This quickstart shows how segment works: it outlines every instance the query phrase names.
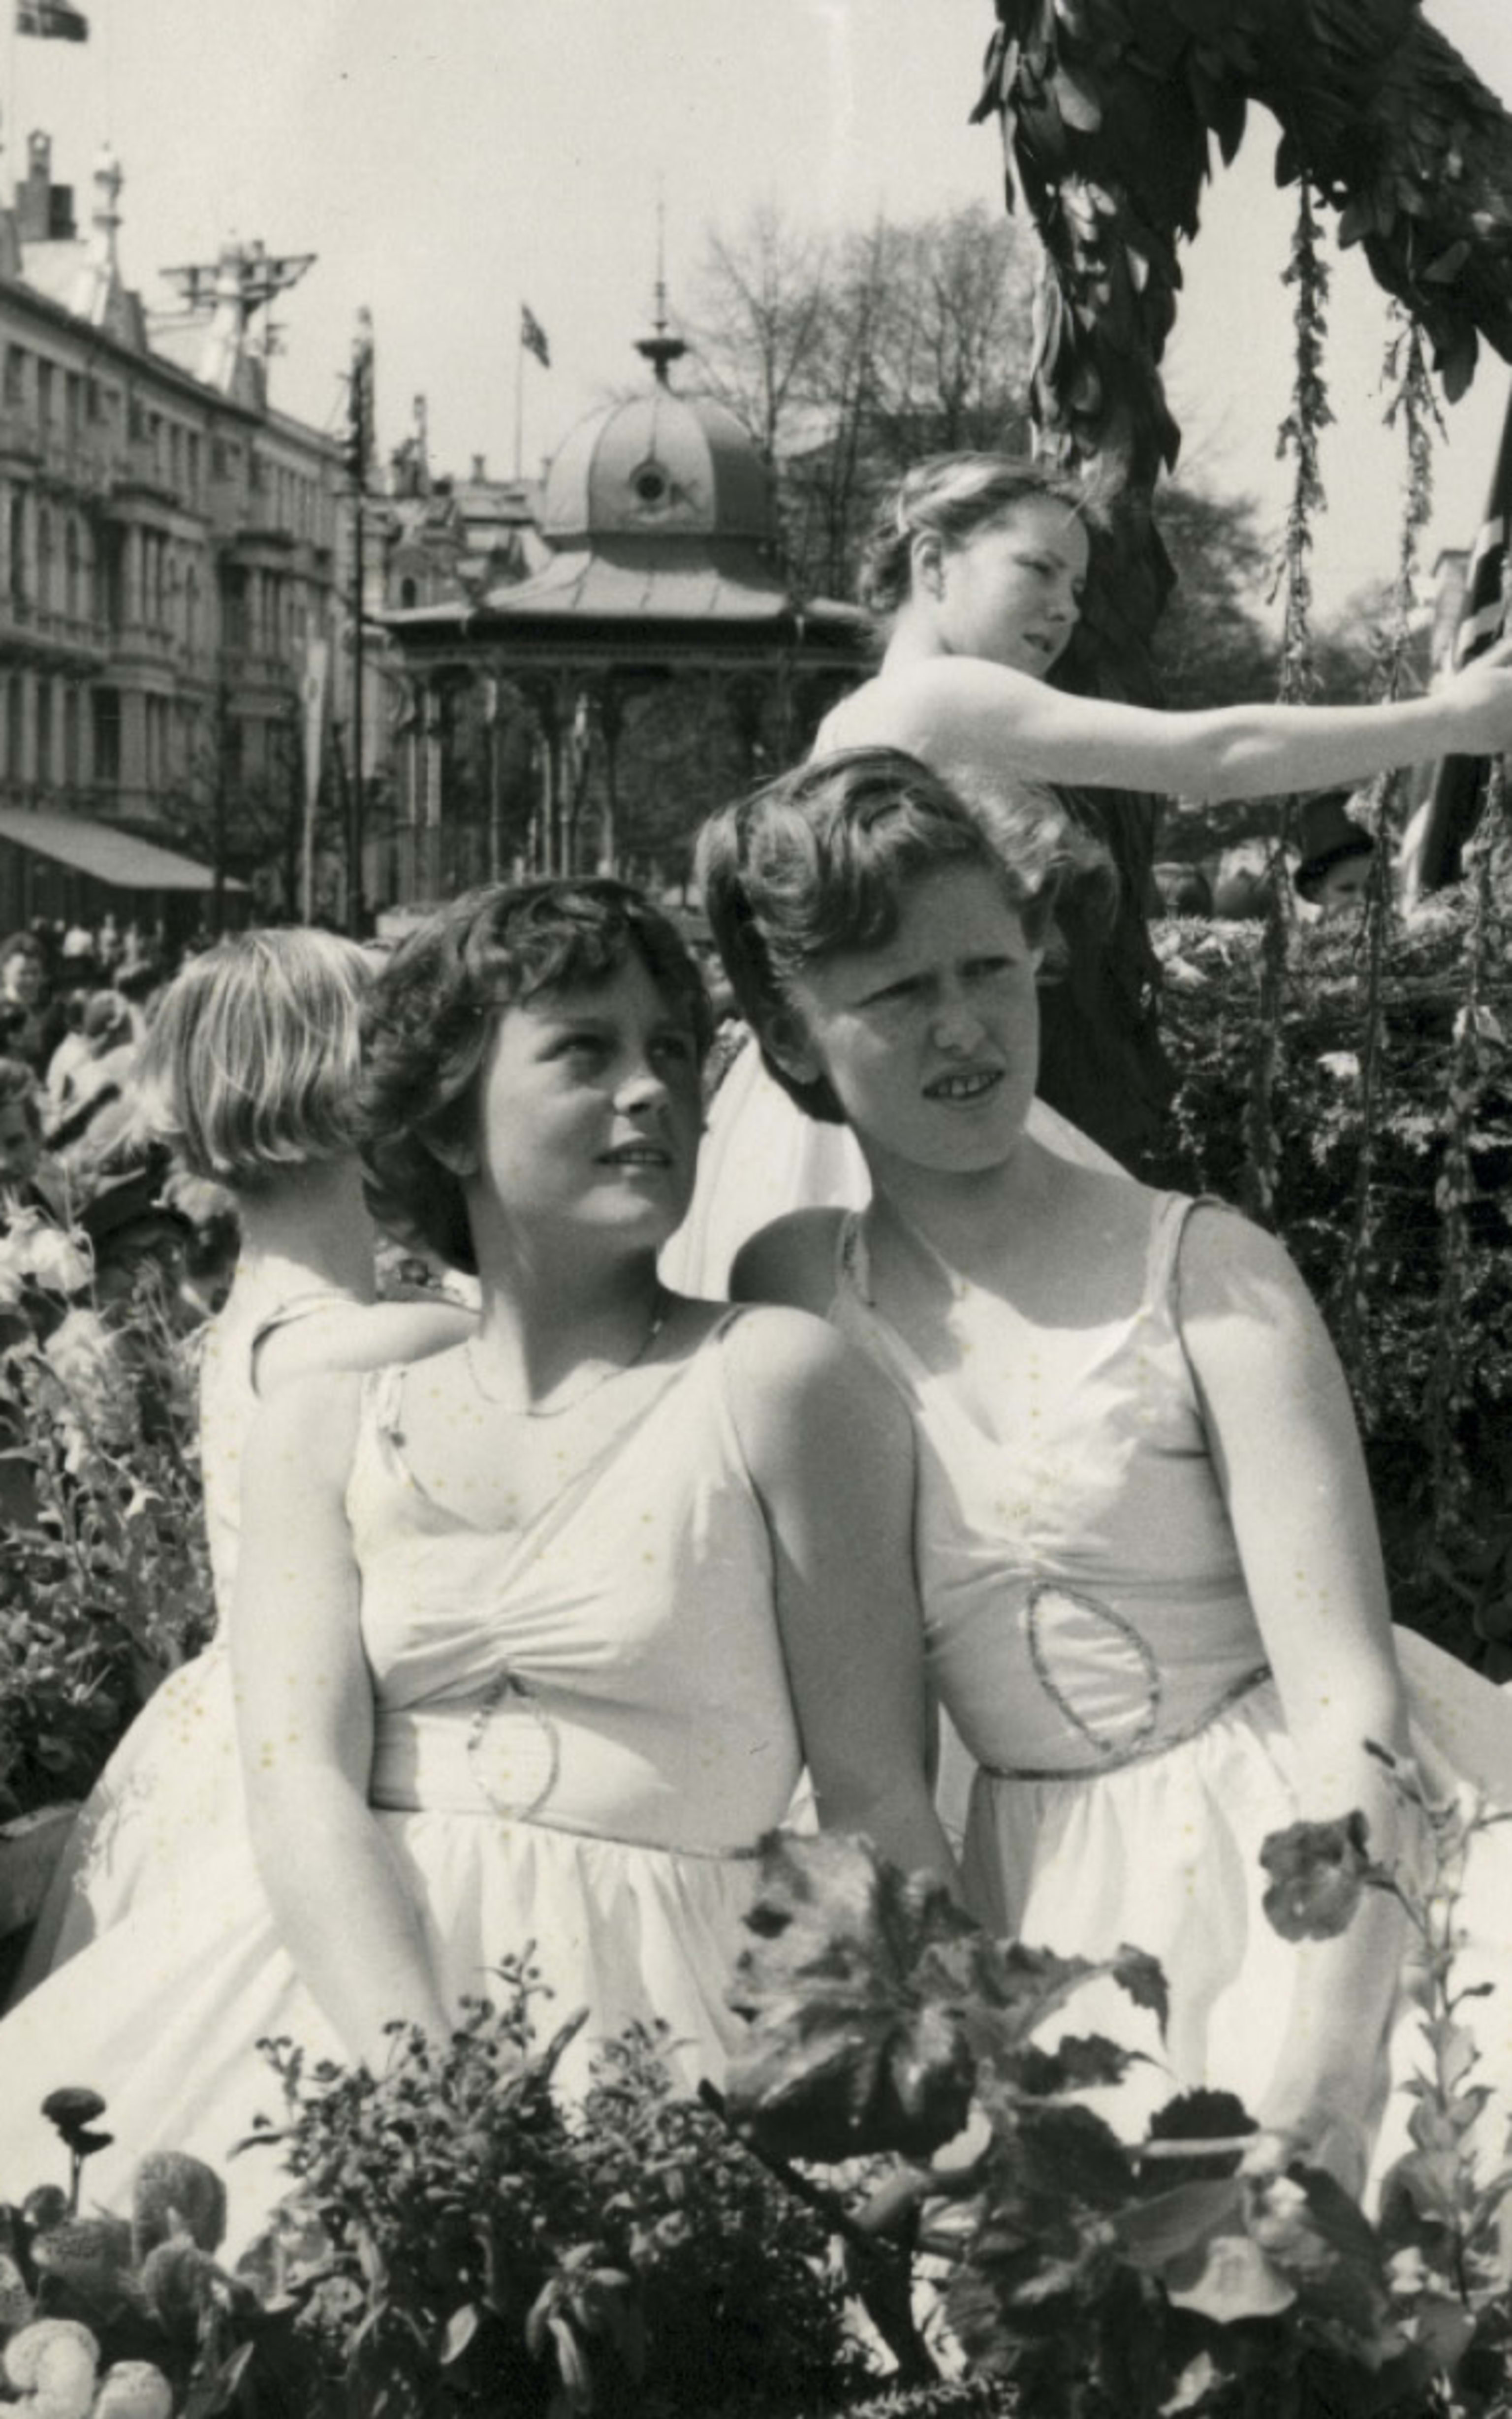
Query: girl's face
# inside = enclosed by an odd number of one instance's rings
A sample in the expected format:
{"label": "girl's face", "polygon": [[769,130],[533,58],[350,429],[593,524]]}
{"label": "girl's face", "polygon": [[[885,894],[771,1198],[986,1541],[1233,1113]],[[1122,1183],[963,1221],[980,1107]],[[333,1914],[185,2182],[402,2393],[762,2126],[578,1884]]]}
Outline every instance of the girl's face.
{"label": "girl's face", "polygon": [[829,957],[789,984],[789,1014],[767,1038],[775,1056],[799,1081],[825,1077],[875,1169],[890,1160],[951,1175],[983,1172],[1003,1163],[1020,1140],[1039,1074],[1039,1015],[1036,978],[1041,952],[1026,941],[1021,918],[988,869],[960,865],[917,879],[903,893],[898,931],[884,947]]}
{"label": "girl's face", "polygon": [[702,1120],[700,1068],[694,1031],[685,1013],[659,990],[641,960],[632,956],[602,985],[544,993],[507,1008],[499,1022],[481,1078],[473,1175],[479,1190],[473,1217],[495,1215],[506,1228],[588,1229],[655,1249],[680,1225],[691,1196]]}
{"label": "girl's face", "polygon": [[916,564],[915,583],[947,654],[986,660],[1042,680],[1068,646],[1079,616],[1088,561],[1088,542],[1083,524],[1067,505],[1052,498],[1029,498],[1012,506],[1001,517],[982,525],[959,545],[930,547]]}
{"label": "girl's face", "polygon": [[40,964],[28,951],[19,950],[7,960],[0,973],[0,982],[6,996],[26,1007],[36,1005],[42,988],[42,976]]}
{"label": "girl's face", "polygon": [[41,1159],[40,1134],[23,1104],[16,1100],[0,1107],[0,1181],[8,1184],[25,1183],[36,1174]]}

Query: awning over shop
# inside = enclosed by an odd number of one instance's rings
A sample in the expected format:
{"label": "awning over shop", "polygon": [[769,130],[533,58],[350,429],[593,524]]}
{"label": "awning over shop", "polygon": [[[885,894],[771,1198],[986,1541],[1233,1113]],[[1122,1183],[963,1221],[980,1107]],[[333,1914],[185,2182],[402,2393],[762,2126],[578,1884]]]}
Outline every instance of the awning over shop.
{"label": "awning over shop", "polygon": [[[0,841],[12,843],[66,866],[108,887],[124,890],[210,894],[215,887],[213,871],[177,853],[121,829],[75,815],[0,808]],[[243,893],[246,886],[228,877],[223,886],[226,893]]]}

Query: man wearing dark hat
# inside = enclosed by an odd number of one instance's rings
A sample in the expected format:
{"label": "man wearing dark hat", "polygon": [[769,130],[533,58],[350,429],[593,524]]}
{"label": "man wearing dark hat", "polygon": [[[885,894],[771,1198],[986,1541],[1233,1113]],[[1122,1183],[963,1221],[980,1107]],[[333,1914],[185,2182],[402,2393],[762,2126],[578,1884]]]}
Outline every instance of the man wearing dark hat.
{"label": "man wearing dark hat", "polygon": [[1364,905],[1371,879],[1376,843],[1371,832],[1347,813],[1351,793],[1340,789],[1316,794],[1304,802],[1299,812],[1299,843],[1302,858],[1292,878],[1296,892],[1325,918],[1359,911]]}

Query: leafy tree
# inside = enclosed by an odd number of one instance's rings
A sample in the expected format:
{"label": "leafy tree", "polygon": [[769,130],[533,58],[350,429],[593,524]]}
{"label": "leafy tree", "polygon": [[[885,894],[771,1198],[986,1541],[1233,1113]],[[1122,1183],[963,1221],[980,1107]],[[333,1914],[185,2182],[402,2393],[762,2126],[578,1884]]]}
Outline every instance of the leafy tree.
{"label": "leafy tree", "polygon": [[847,593],[876,494],[910,462],[933,451],[974,446],[1023,446],[1026,440],[1026,382],[1030,341],[1030,253],[1024,236],[979,205],[902,225],[881,219],[866,231],[827,243],[765,204],[733,237],[711,232],[696,284],[690,332],[702,386],[736,412],[773,470],[790,572],[806,591]]}

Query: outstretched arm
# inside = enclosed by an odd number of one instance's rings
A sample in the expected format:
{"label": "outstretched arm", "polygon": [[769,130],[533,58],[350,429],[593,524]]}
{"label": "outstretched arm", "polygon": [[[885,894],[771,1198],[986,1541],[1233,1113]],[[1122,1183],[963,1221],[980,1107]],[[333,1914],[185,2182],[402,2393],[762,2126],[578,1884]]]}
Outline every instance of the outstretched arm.
{"label": "outstretched arm", "polygon": [[301,1379],[280,1390],[255,1422],[244,1463],[242,1542],[230,1635],[244,1790],[255,1857],[283,1938],[301,1978],[336,2028],[351,2057],[378,2071],[388,2052],[384,2026],[398,2018],[444,2038],[449,2025],[427,1961],[420,1918],[368,1803],[373,1732],[373,1694],[358,1623],[359,1584],[343,1502],[356,1431],[357,1382],[349,1379]]}
{"label": "outstretched arm", "polygon": [[[1399,1831],[1397,1801],[1365,1741],[1406,1750],[1404,1697],[1391,1640],[1385,1580],[1365,1466],[1343,1374],[1316,1307],[1281,1245],[1232,1214],[1198,1209],[1187,1226],[1180,1259],[1181,1327],[1248,1585],[1295,1750],[1300,1818],[1330,1821],[1359,1807],[1368,1818],[1372,1854],[1390,1860]],[[1375,2057],[1396,1986],[1401,1943],[1398,1911],[1372,1893],[1339,1939],[1297,1947],[1292,2008],[1276,2027],[1282,2058],[1260,2115],[1265,2123],[1321,2142],[1334,2117],[1358,2126],[1375,2086]]]}
{"label": "outstretched arm", "polygon": [[728,1344],[732,1405],[746,1458],[765,1514],[773,1548],[778,1612],[796,1718],[823,1826],[868,1835],[882,1853],[906,1871],[927,1869],[957,1889],[955,1864],[933,1807],[925,1766],[930,1730],[923,1676],[923,1635],[912,1561],[913,1439],[906,1412],[885,1380],[832,1331],[799,1312],[754,1312],[736,1324]]}
{"label": "outstretched arm", "polygon": [[1220,800],[1352,784],[1387,769],[1454,752],[1491,756],[1512,749],[1512,641],[1504,641],[1432,696],[1394,705],[1339,706],[1243,705],[1177,714],[1066,695],[1021,673],[972,657],[933,657],[884,677],[871,691],[865,738],[913,753],[946,777],[968,781],[996,768],[1044,781],[1112,787]]}

